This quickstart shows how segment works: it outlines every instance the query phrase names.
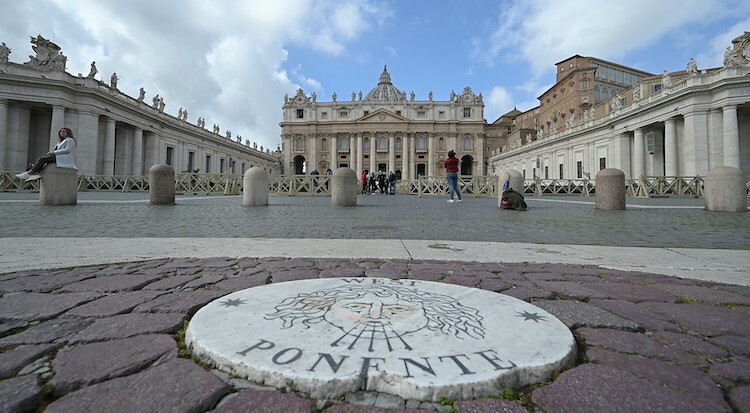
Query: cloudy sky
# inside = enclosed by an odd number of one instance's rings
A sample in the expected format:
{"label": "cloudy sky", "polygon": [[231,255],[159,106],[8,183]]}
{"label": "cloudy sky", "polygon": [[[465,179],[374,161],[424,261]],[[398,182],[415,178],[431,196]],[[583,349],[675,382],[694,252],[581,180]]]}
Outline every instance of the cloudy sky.
{"label": "cloudy sky", "polygon": [[0,40],[12,49],[11,62],[26,63],[33,52],[28,38],[39,34],[59,45],[68,58],[67,72],[88,74],[91,62],[96,61],[100,77],[107,83],[113,71],[119,75],[118,89],[136,98],[140,87],[145,87],[147,102],[157,93],[165,99],[165,111],[176,116],[179,108],[187,108],[190,122],[204,116],[207,126],[219,124],[223,134],[227,129],[267,148],[278,146],[284,94],[293,95],[300,86],[308,94],[316,92],[319,101],[330,101],[333,91],[341,98],[350,96],[352,91],[367,93],[376,85],[385,64],[396,87],[425,100],[431,90],[435,100],[447,100],[452,90],[459,92],[466,86],[485,96],[485,117],[489,123],[515,107],[523,111],[538,105],[537,97],[554,83],[555,63],[575,54],[597,57],[654,73],[682,70],[693,56],[701,69],[722,66],[723,52],[732,40],[750,28],[750,0],[623,0],[616,2],[594,2],[587,0],[178,0],[19,0],[3,2],[0,18]]}

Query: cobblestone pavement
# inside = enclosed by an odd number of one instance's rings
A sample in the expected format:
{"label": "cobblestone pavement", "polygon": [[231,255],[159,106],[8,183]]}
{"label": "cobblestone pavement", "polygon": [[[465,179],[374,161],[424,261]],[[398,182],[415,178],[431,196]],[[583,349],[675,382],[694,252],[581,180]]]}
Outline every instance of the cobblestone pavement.
{"label": "cobblestone pavement", "polygon": [[[340,259],[258,258],[215,258],[207,259],[167,259],[42,271],[26,271],[0,275],[0,348],[0,412],[289,412],[369,413],[438,411],[445,412],[749,412],[750,404],[750,288],[686,280],[665,276],[556,264],[497,264],[407,260],[367,261]],[[202,305],[231,292],[269,283],[335,276],[355,276],[418,279],[463,285],[507,294],[532,303],[559,317],[574,333],[580,353],[577,365],[549,382],[516,391],[498,389],[498,398],[432,403],[404,400],[391,395],[365,392],[352,393],[340,400],[317,400],[261,387],[193,363],[183,347],[182,327]]]}
{"label": "cobblestone pavement", "polygon": [[[0,274],[0,412],[161,412],[374,413],[407,412],[750,412],[750,287],[580,265],[525,263],[490,263],[410,259],[278,258],[173,258]],[[313,400],[301,395],[265,388],[194,363],[184,346],[182,332],[194,313],[208,302],[235,291],[269,283],[337,276],[405,278],[451,283],[499,292],[533,303],[561,319],[573,332],[580,350],[576,366],[558,375],[554,380],[523,389],[498,389],[497,398],[429,403],[370,392],[357,392],[335,400]],[[271,196],[269,208],[242,208],[240,197],[179,197],[176,206],[150,207],[147,194],[80,193],[78,206],[39,207],[36,194],[0,194],[0,237],[166,237],[404,239],[471,241],[519,241],[544,244],[562,244],[750,249],[750,214],[710,213],[702,209],[702,199],[628,199],[627,211],[596,211],[593,197],[528,197],[530,212],[498,211],[495,198],[465,199],[464,203],[447,205],[444,199],[397,196],[360,196],[357,208],[330,208],[330,198]]]}
{"label": "cobblestone pavement", "polygon": [[[626,211],[602,211],[594,208],[594,197],[526,197],[531,210],[523,213],[498,209],[496,198],[465,198],[463,203],[447,204],[445,198],[398,195],[359,196],[356,208],[331,208],[329,197],[306,197],[270,196],[268,207],[244,208],[239,196],[179,197],[175,206],[151,206],[146,193],[82,193],[76,206],[50,207],[39,206],[37,193],[0,194],[0,237],[48,236],[53,237],[172,237],[386,239],[413,239],[591,245],[629,247],[750,249],[750,214],[704,211],[702,199],[629,199]],[[48,222],[63,222],[67,224],[50,226]]]}

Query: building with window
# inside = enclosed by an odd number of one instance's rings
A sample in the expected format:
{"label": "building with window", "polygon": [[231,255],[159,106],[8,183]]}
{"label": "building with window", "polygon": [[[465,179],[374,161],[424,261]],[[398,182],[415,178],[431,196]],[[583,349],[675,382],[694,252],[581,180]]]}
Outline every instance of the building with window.
{"label": "building with window", "polygon": [[627,179],[637,179],[641,176],[705,176],[709,170],[721,166],[729,166],[750,172],[750,39],[750,32],[732,40],[733,47],[727,49],[723,67],[699,70],[692,58],[685,69],[654,75],[595,58],[574,56],[557,64],[557,83],[539,97],[540,105],[516,116],[506,145],[501,152],[493,153],[488,161],[490,172],[499,175],[510,169],[520,171],[526,178],[559,179],[594,178],[597,171],[604,168],[616,168],[623,171]]}
{"label": "building with window", "polygon": [[413,179],[419,176],[445,176],[443,163],[452,148],[462,162],[462,175],[485,175],[484,134],[485,120],[482,94],[476,95],[468,86],[459,94],[452,92],[450,101],[433,101],[431,91],[427,100],[416,100],[413,91],[407,100],[407,94],[394,86],[388,71],[384,68],[377,85],[365,95],[352,92],[350,100],[339,100],[335,92],[330,102],[319,102],[315,93],[309,96],[300,88],[294,97],[285,96],[282,122],[283,174],[304,174],[317,170],[321,172],[342,167],[352,168],[359,173],[363,170],[393,172],[401,179]]}

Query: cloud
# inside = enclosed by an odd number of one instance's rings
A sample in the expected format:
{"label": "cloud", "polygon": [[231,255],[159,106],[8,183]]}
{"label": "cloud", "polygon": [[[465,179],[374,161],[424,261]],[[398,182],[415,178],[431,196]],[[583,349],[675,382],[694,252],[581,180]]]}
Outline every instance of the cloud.
{"label": "cloud", "polygon": [[499,86],[495,86],[490,91],[488,95],[484,100],[485,104],[485,117],[489,123],[491,123],[504,114],[510,111],[515,107],[513,99],[509,91],[504,88]]}

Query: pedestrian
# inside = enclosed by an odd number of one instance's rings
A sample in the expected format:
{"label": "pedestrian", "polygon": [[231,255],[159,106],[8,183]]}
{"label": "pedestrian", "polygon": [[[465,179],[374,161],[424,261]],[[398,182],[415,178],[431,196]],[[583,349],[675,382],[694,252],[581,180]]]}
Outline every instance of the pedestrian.
{"label": "pedestrian", "polygon": [[375,193],[377,190],[377,186],[376,175],[374,171],[372,171],[369,178],[370,188],[371,195],[375,195]]}
{"label": "pedestrian", "polygon": [[361,176],[362,194],[367,194],[368,186],[368,170],[363,170]]}
{"label": "pedestrian", "polygon": [[58,142],[51,151],[44,156],[38,158],[33,166],[29,170],[16,175],[16,178],[23,179],[27,182],[39,179],[43,170],[47,164],[54,163],[61,168],[67,168],[79,170],[75,163],[76,159],[76,141],[71,130],[66,127],[62,127],[58,133]]}
{"label": "pedestrian", "polygon": [[378,187],[379,185],[380,193],[382,194],[386,193],[386,177],[385,172],[381,171],[378,176]]}
{"label": "pedestrian", "polygon": [[445,161],[444,164],[447,174],[447,178],[449,189],[449,193],[450,199],[446,202],[450,203],[454,203],[454,191],[457,195],[457,202],[460,203],[462,202],[462,197],[458,181],[458,173],[460,162],[455,156],[455,152],[451,149],[448,153],[448,157]]}
{"label": "pedestrian", "polygon": [[388,177],[389,185],[389,194],[393,195],[395,194],[396,176],[392,171],[391,171]]}

